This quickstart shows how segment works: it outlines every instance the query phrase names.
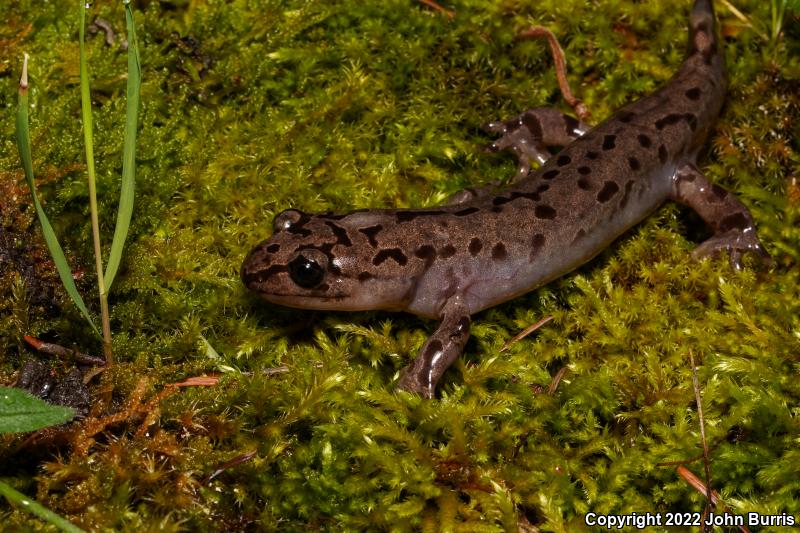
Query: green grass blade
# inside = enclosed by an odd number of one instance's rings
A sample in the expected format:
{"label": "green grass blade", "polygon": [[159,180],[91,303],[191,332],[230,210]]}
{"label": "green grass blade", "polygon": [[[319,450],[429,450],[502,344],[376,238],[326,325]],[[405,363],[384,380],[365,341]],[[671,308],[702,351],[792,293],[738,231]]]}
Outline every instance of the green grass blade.
{"label": "green grass blade", "polygon": [[0,495],[4,496],[9,502],[34,515],[65,532],[72,533],[81,533],[84,531],[59,515],[23,494],[19,492],[4,482],[0,481]]}
{"label": "green grass blade", "polygon": [[133,211],[135,182],[135,158],[137,127],[140,98],[141,74],[139,55],[133,15],[130,3],[125,1],[128,48],[128,64],[127,97],[122,174],[121,192],[116,225],[105,275],[106,291],[110,291],[111,286],[119,266]]}
{"label": "green grass blade", "polygon": [[100,332],[94,323],[75,285],[71,271],[55,233],[39,201],[34,180],[30,143],[28,117],[28,100],[27,57],[26,53],[19,88],[19,96],[16,125],[17,144],[25,175],[26,180],[30,189],[37,216],[40,223],[45,240],[56,267],[61,280],[68,294],[97,335],[100,336]]}

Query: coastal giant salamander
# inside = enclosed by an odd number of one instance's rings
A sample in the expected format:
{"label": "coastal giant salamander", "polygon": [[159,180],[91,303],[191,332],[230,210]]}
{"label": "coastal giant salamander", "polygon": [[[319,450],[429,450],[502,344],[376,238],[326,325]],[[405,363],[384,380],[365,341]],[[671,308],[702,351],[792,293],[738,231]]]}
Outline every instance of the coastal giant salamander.
{"label": "coastal giant salamander", "polygon": [[[713,229],[713,235],[692,252],[696,259],[727,251],[735,268],[741,266],[742,253],[752,251],[769,260],[758,238],[750,212],[730,192],[709,182],[695,165],[697,156],[721,108],[726,89],[726,73],[711,0],[696,0],[690,15],[689,55],[675,76],[657,92],[628,105],[594,128],[550,108],[534,108],[510,120],[488,124],[488,129],[501,135],[492,148],[513,149],[520,159],[520,172],[511,187],[498,192],[487,189],[461,191],[445,206],[421,209],[372,209],[340,214],[308,214],[291,208],[275,216],[272,237],[255,247],[245,260],[240,274],[247,287],[270,302],[295,308],[339,311],[398,310],[439,320],[441,324],[402,373],[397,387],[432,398],[439,379],[462,351],[469,336],[471,315],[535,289],[588,261],[669,198],[690,207]],[[564,147],[552,156],[547,147]],[[540,162],[540,167],[530,171],[532,161]]]}

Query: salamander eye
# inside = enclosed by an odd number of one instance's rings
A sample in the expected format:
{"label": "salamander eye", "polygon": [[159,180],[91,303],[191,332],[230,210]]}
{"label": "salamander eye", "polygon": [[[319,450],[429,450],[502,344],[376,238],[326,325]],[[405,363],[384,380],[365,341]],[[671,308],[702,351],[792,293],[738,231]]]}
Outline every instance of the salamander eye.
{"label": "salamander eye", "polygon": [[288,268],[290,276],[295,283],[301,287],[306,288],[312,288],[318,285],[323,281],[326,271],[327,258],[322,254],[316,250],[304,250],[288,263]]}

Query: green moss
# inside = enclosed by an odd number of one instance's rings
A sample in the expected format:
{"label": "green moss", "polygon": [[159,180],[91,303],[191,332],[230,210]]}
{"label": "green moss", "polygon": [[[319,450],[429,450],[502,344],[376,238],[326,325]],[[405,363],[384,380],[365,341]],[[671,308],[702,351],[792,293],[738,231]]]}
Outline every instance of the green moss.
{"label": "green moss", "polygon": [[[455,3],[452,21],[413,1],[317,3],[264,1],[258,2],[141,2],[137,11],[143,70],[136,211],[125,257],[111,300],[118,366],[103,378],[115,386],[112,411],[121,410],[145,375],[145,401],[174,381],[224,369],[220,385],[173,393],[141,432],[141,416],[108,427],[85,457],[68,448],[38,448],[20,461],[21,438],[0,440],[4,479],[87,529],[145,530],[340,529],[504,530],[526,521],[545,531],[586,530],[582,514],[703,510],[703,497],[661,462],[695,458],[701,450],[688,355],[698,360],[715,488],[737,512],[800,513],[798,458],[800,263],[800,125],[800,35],[795,13],[781,39],[768,43],[721,7],[732,84],[727,106],[701,165],[711,179],[733,190],[751,208],[764,242],[778,263],[773,272],[731,271],[725,261],[691,263],[697,220],[687,210],[668,204],[580,271],[476,317],[467,351],[443,380],[440,400],[428,401],[391,391],[392,382],[435,325],[406,315],[311,313],[282,309],[258,302],[242,288],[237,272],[246,250],[269,234],[272,216],[289,206],[312,211],[435,204],[464,186],[508,179],[515,172],[511,157],[485,157],[478,125],[538,105],[562,105],[544,43],[514,41],[516,32],[533,22],[551,27],[565,45],[573,86],[598,119],[662,84],[682,61],[688,1],[660,2],[558,0]],[[0,106],[9,113],[16,100],[16,81],[22,50],[31,54],[33,160],[49,214],[75,264],[91,264],[77,84],[77,10],[25,1],[0,6],[0,52],[12,62],[0,65]],[[39,294],[8,269],[0,278],[0,377],[7,383],[27,353],[18,340],[30,332],[85,351],[99,351],[99,343],[58,292],[53,313],[25,302]],[[110,241],[121,161],[125,55],[96,36],[87,44],[93,82],[101,223]],[[0,178],[6,191],[22,184],[10,119],[0,123]],[[769,2],[736,1],[757,29],[769,25]],[[556,319],[500,355],[499,348],[521,329],[548,314]],[[1,504],[0,523],[29,528],[31,518]],[[220,464],[254,450],[257,456],[201,484]],[[123,10],[117,4],[92,8],[121,31]],[[18,204],[2,220],[32,221]],[[561,368],[569,370],[552,396],[545,390]],[[35,250],[43,250],[35,232],[27,234]]]}

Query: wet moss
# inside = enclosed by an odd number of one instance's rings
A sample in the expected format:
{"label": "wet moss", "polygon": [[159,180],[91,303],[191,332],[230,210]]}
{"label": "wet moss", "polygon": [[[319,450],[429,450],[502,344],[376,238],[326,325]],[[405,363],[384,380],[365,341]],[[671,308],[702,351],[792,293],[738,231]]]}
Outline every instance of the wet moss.
{"label": "wet moss", "polygon": [[[507,179],[515,173],[512,158],[484,156],[479,125],[535,105],[562,105],[545,45],[513,39],[531,21],[552,28],[566,49],[573,86],[598,119],[663,83],[682,61],[688,2],[578,1],[458,2],[453,21],[411,0],[329,3],[264,1],[224,3],[138,2],[136,13],[144,72],[136,209],[122,269],[111,296],[117,365],[94,390],[98,420],[118,411],[129,414],[86,440],[77,434],[22,445],[22,436],[0,439],[4,478],[86,529],[389,529],[506,528],[528,523],[552,532],[581,529],[585,512],[703,511],[703,498],[662,462],[693,458],[701,452],[688,354],[699,362],[714,486],[737,512],[800,513],[797,441],[800,228],[798,15],[789,16],[783,38],[767,41],[720,6],[732,83],[726,108],[700,165],[712,180],[736,192],[752,210],[764,243],[777,261],[775,270],[733,272],[724,260],[695,264],[689,258],[698,222],[686,211],[668,204],[578,272],[476,317],[466,353],[443,380],[440,400],[426,401],[391,391],[392,380],[430,334],[433,324],[405,315],[309,313],[260,304],[242,288],[237,271],[248,248],[269,234],[273,215],[289,206],[309,211],[434,205],[462,187]],[[77,9],[25,1],[1,5],[0,104],[10,118],[22,51],[31,53],[33,156],[46,208],[74,265],[92,264],[77,85]],[[101,347],[59,290],[41,295],[48,273],[38,285],[6,265],[0,271],[0,378],[9,383],[27,353],[19,338],[31,333],[87,352]],[[101,226],[111,236],[121,163],[125,54],[100,33],[87,45],[93,82]],[[11,119],[0,123],[2,191],[22,188]],[[5,202],[1,214],[5,235],[31,227],[31,216],[21,202]],[[222,373],[218,386],[186,388],[148,405],[168,384],[203,373]],[[770,20],[769,3],[745,0],[735,3],[759,32]],[[520,329],[550,313],[555,320],[500,355],[498,349]],[[121,5],[97,4],[91,12],[123,29]],[[31,525],[29,516],[0,505],[0,522],[12,526]],[[23,232],[29,256],[47,258],[41,239]],[[202,483],[218,466],[254,451],[255,456]],[[90,269],[83,271],[87,302],[94,302]],[[568,369],[553,395],[546,388],[562,368]],[[24,303],[38,294],[55,312]],[[137,412],[134,399],[154,409]],[[110,404],[100,401],[112,385]]]}

